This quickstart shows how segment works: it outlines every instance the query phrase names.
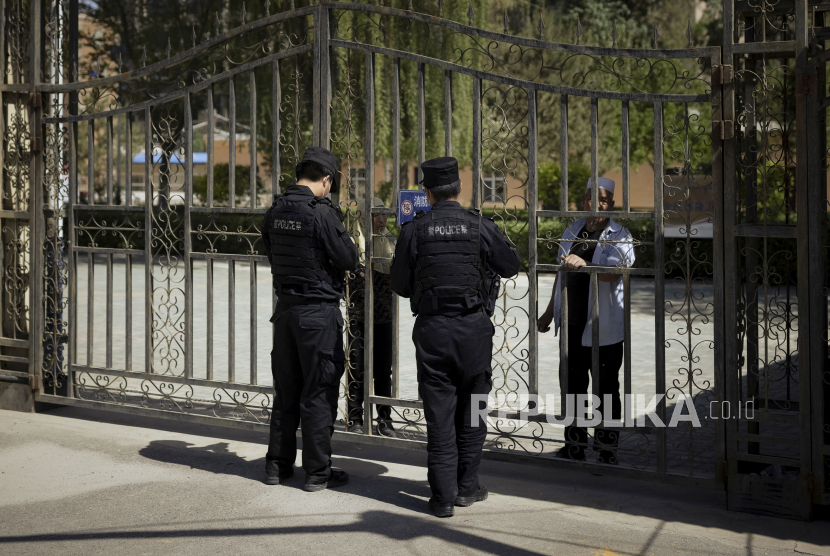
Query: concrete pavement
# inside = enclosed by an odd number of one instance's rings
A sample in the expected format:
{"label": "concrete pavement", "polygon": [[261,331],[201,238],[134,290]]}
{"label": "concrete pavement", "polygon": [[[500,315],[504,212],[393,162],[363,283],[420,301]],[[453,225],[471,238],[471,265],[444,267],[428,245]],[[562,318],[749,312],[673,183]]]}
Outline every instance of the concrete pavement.
{"label": "concrete pavement", "polygon": [[258,433],[73,408],[57,408],[37,415],[0,411],[0,554],[303,554],[430,554],[683,555],[690,554],[741,555],[830,554],[830,521],[806,523],[727,512],[724,493],[488,461],[482,463],[481,480],[492,492],[488,500],[468,508],[458,508],[454,518],[438,520],[427,511],[426,453],[335,442],[335,465],[351,473],[351,483],[340,489],[311,494],[302,491],[302,470],[284,486],[267,486],[261,482],[266,438]]}

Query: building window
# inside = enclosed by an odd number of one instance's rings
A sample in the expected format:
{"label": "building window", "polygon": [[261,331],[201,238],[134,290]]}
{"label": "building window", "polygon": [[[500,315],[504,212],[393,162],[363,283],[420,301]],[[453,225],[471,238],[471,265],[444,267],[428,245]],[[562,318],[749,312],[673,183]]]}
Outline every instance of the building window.
{"label": "building window", "polygon": [[365,169],[352,169],[350,173],[350,177],[349,200],[355,200],[363,197],[363,193],[365,185]]}
{"label": "building window", "polygon": [[484,197],[483,202],[504,202],[504,177],[494,173],[483,175],[484,191]]}

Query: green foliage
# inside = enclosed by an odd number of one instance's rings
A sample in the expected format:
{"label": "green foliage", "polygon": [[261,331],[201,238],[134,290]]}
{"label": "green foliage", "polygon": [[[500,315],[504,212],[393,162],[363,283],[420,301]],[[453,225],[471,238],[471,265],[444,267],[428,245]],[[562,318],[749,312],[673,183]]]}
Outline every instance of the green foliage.
{"label": "green foliage", "polygon": [[[548,162],[539,166],[538,172],[539,198],[545,210],[559,210],[561,206],[561,169],[558,163]],[[573,164],[568,167],[568,197],[570,209],[581,210],[581,200],[590,175],[590,167],[580,164]]]}
{"label": "green foliage", "polygon": [[[391,17],[373,15],[336,9],[331,11],[334,38],[347,39],[356,34],[361,41],[518,78],[599,90],[694,93],[705,91],[709,67],[694,60],[620,59],[546,52],[541,57],[531,49],[508,48],[422,23]],[[652,48],[652,24],[659,26],[659,48],[686,48],[686,23],[694,17],[696,1],[657,2],[653,0],[549,0],[541,4],[519,0],[475,0],[471,2],[446,2],[443,7],[443,18],[467,24],[468,8],[473,7],[473,26],[502,33],[506,14],[511,35],[539,37],[538,20],[544,19],[543,39],[558,42],[574,42],[577,17],[584,32],[579,41],[585,45],[611,47],[612,30],[616,24],[619,47]],[[144,0],[100,0],[82,4],[84,13],[95,23],[88,28],[105,29],[103,38],[86,33],[81,41],[92,55],[81,60],[82,79],[95,69],[95,61],[104,59],[105,72],[114,73],[120,55],[124,71],[140,67],[143,46],[147,46],[148,65],[163,58],[168,38],[174,54],[190,47],[191,30],[199,42],[214,34],[214,14],[218,13],[222,32],[241,24],[240,4],[226,0],[148,5]],[[362,51],[331,48],[332,149],[347,162],[342,172],[364,167],[366,58]],[[281,103],[279,149],[281,182],[289,180],[298,157],[311,143],[313,73],[310,53],[280,61]],[[374,54],[375,126],[375,158],[389,160],[392,154],[393,58]],[[401,168],[418,158],[418,64],[402,58],[400,64]],[[444,155],[444,72],[427,64],[425,72],[424,103],[425,157]],[[452,153],[465,167],[472,158],[472,77],[456,74],[452,75]],[[601,174],[621,166],[621,102],[600,100],[598,166]],[[538,96],[539,163],[560,162],[560,96],[541,92]],[[571,170],[590,162],[590,101],[573,95],[569,101],[568,159]],[[653,160],[653,113],[650,103],[630,102],[630,169]],[[278,118],[272,112],[270,66],[256,70],[258,149],[270,167],[274,162],[271,130]],[[693,27],[695,47],[719,43],[721,39],[721,0],[706,0],[702,16]],[[312,17],[282,22],[270,48],[277,50],[285,32],[294,42],[310,42]],[[249,88],[249,79],[236,79],[237,120],[247,127]],[[248,57],[245,36],[223,45],[230,60]],[[520,98],[507,126],[521,136],[525,100]],[[665,126],[676,125],[684,106],[668,103],[664,107]],[[705,106],[692,106],[697,118],[695,125],[708,130],[710,110]],[[215,94],[216,109],[227,111],[227,84],[218,83]],[[195,57],[188,68],[212,67],[215,50]],[[666,164],[682,164],[682,147],[666,145]],[[413,11],[435,15],[436,7],[432,0],[414,0]],[[247,22],[264,16],[264,3],[247,4]],[[290,0],[270,0],[270,14],[289,10]],[[204,107],[205,95],[191,96],[194,118]],[[485,96],[483,110],[498,113],[497,100]],[[520,164],[509,172],[520,181],[526,177],[526,166]],[[401,188],[405,188],[414,176],[401,172]],[[408,0],[393,0],[391,6],[407,9]],[[701,78],[684,86],[683,73]],[[483,88],[502,86],[484,79]],[[128,97],[131,91],[121,88],[117,94]],[[96,140],[96,172],[100,157]],[[617,78],[616,73],[636,79]]]}
{"label": "green foliage", "polygon": [[384,181],[379,184],[377,192],[377,196],[385,203],[387,207],[393,206],[394,204],[391,199],[393,187],[392,181]]}
{"label": "green foliage", "polygon": [[[213,180],[214,181],[213,188],[214,201],[220,203],[229,201],[229,164],[224,163],[214,165]],[[237,199],[250,192],[250,167],[244,166],[236,166],[235,169],[234,192]],[[193,177],[193,190],[194,196],[204,203],[207,199],[207,175]],[[264,185],[262,180],[257,175],[256,184],[256,190],[258,194],[264,192]]]}

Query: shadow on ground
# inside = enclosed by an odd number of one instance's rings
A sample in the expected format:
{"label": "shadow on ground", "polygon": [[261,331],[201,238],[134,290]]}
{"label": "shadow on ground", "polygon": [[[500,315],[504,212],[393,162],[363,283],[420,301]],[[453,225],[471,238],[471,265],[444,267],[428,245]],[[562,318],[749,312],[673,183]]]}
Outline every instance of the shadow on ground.
{"label": "shadow on ground", "polygon": [[[82,533],[60,532],[2,537],[2,541],[16,543],[129,538],[241,537],[259,535],[368,532],[385,536],[396,541],[430,537],[486,553],[534,554],[538,553],[475,534],[477,521],[512,512],[536,513],[535,506],[525,501],[520,509],[512,497],[545,502],[553,505],[539,508],[538,513],[549,514],[553,524],[558,512],[577,516],[591,510],[618,512],[620,525],[639,517],[654,519],[653,530],[639,553],[645,553],[668,523],[679,523],[737,534],[746,539],[747,554],[752,554],[752,537],[757,536],[788,542],[804,540],[819,546],[830,546],[830,524],[822,523],[809,527],[803,523],[730,512],[726,508],[724,492],[661,484],[651,480],[633,480],[591,475],[584,472],[483,461],[480,478],[494,495],[493,499],[475,506],[465,517],[463,532],[458,529],[459,519],[439,520],[429,513],[426,502],[430,494],[426,479],[426,453],[335,441],[333,463],[351,474],[351,482],[336,492],[375,500],[410,512],[372,510],[355,513],[356,521],[345,524],[249,527],[250,523],[240,523],[238,527],[222,520],[145,524],[140,531],[113,529],[88,530]],[[267,437],[264,433],[61,407],[53,412],[66,417],[137,427],[158,432],[157,438],[138,450],[138,454],[150,460],[259,482],[263,480]],[[228,440],[262,444],[263,457],[249,460],[230,450]],[[206,447],[164,438],[166,432],[188,434],[218,439]],[[391,464],[423,467],[423,472],[411,478],[388,474]],[[301,489],[304,477],[301,468],[297,466],[295,476],[283,485],[268,488]],[[548,532],[541,530],[536,533],[540,540],[546,540]],[[300,498],[307,496],[316,503],[315,494],[297,493]],[[340,499],[339,514],[347,500]],[[178,530],[169,530],[164,526],[175,526]],[[605,513],[603,520],[613,519]]]}

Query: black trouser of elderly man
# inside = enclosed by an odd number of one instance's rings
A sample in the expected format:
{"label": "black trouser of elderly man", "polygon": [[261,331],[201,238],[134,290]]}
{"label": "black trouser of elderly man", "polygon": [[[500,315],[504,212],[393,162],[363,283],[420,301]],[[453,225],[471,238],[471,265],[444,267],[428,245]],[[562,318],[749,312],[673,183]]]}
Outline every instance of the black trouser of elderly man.
{"label": "black trouser of elderly man", "polygon": [[[567,373],[567,391],[562,394],[588,394],[588,390],[592,367],[592,348],[582,345],[582,327],[569,328],[568,347],[568,364],[566,369],[564,364],[560,362],[560,383],[564,384],[565,373]],[[621,415],[621,407],[619,373],[623,358],[623,342],[599,347],[599,399],[604,400],[605,395],[610,394],[612,403],[610,416],[606,414],[606,410],[601,403],[594,410],[602,412],[604,418],[619,420]],[[593,449],[597,454],[597,462],[614,465],[618,463],[617,451],[619,435],[618,431],[597,427],[595,431]],[[573,425],[565,427],[565,445],[556,455],[561,458],[580,460],[585,460],[585,449],[588,445],[586,428]],[[576,416],[577,409],[569,407],[566,403],[565,408],[566,414]]]}
{"label": "black trouser of elderly man", "polygon": [[[355,335],[351,341],[353,349],[349,360],[354,361],[354,374],[349,382],[347,405],[348,409],[348,426],[350,432],[364,433],[364,393],[365,357],[364,339],[365,335],[365,323],[357,320],[354,328],[349,332]],[[374,326],[373,351],[373,365],[372,370],[375,396],[391,397],[392,391],[392,370],[393,358],[392,345],[394,338],[392,322],[375,322]],[[392,423],[392,410],[390,405],[376,405],[378,417],[377,434],[394,437],[395,433]]]}

